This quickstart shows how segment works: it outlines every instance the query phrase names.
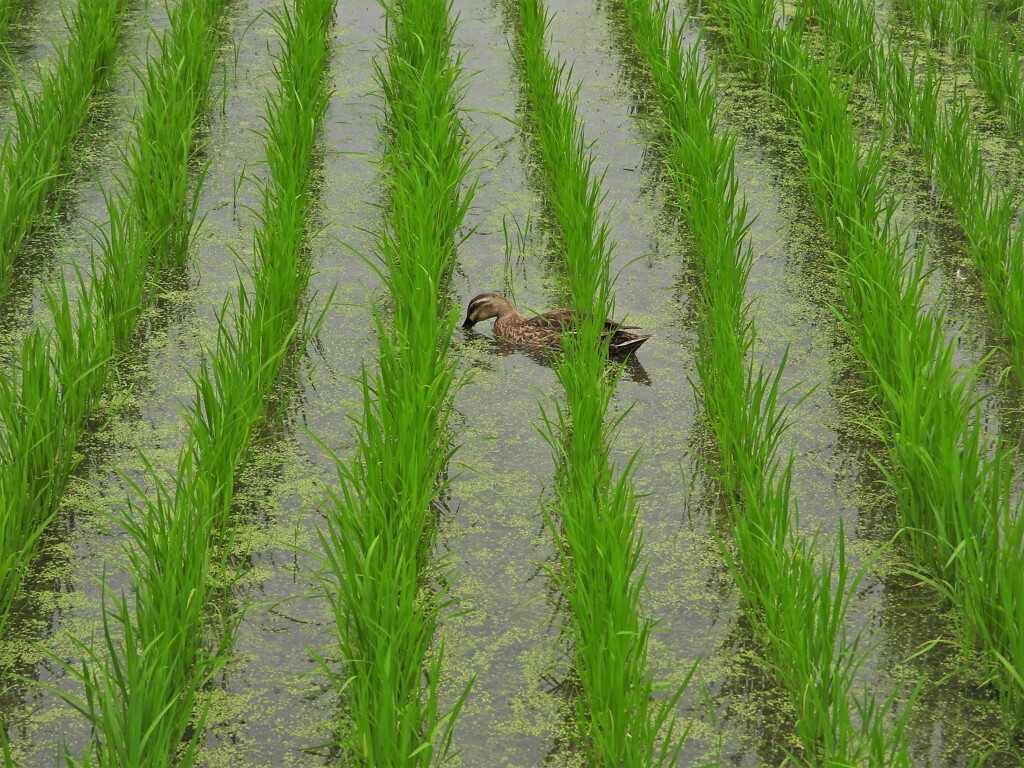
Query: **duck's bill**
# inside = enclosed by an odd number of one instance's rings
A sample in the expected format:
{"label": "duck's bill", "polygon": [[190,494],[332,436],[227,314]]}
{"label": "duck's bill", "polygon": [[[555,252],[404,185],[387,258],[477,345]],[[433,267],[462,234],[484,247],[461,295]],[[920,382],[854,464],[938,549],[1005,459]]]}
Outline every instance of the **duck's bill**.
{"label": "duck's bill", "polygon": [[462,328],[465,329],[469,329],[471,328],[476,324],[468,318],[467,318],[463,324],[462,323]]}

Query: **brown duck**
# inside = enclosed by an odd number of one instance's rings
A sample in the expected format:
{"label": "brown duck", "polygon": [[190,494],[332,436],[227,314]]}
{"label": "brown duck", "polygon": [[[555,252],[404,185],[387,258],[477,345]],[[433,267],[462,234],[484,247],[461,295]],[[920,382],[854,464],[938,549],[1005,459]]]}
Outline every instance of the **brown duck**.
{"label": "brown duck", "polygon": [[[499,337],[513,342],[550,347],[560,347],[562,333],[574,331],[579,316],[574,310],[558,310],[527,318],[519,314],[507,298],[492,292],[475,296],[469,303],[463,328],[471,328],[478,322],[495,317],[494,332]],[[635,326],[625,326],[606,318],[603,337],[609,341],[609,354],[615,356],[626,356],[636,351],[651,336],[629,333],[626,329],[635,329]]]}

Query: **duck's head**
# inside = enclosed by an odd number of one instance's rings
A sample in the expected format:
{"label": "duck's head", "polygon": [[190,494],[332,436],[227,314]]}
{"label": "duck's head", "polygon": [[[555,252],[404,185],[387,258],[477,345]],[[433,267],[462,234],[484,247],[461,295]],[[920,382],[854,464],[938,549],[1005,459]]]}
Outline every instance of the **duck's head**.
{"label": "duck's head", "polygon": [[476,296],[468,303],[467,316],[462,328],[468,329],[473,327],[476,323],[499,316],[504,313],[513,309],[511,303],[504,297],[498,294],[490,293],[485,293]]}

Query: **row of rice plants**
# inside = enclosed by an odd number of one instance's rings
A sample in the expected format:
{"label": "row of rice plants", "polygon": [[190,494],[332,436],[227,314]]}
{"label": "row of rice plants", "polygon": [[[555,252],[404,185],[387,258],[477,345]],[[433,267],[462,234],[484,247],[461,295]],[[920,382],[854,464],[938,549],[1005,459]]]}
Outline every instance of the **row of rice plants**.
{"label": "row of rice plants", "polygon": [[613,249],[607,221],[600,211],[602,193],[578,114],[578,90],[572,90],[567,66],[546,51],[548,18],[542,0],[520,0],[515,18],[516,39],[514,47],[529,108],[528,120],[538,148],[546,202],[557,228],[554,238],[565,263],[571,305],[579,321],[575,332],[563,335],[563,355],[553,366],[565,394],[565,404],[542,416],[557,468],[554,503],[544,511],[559,552],[559,567],[549,569],[570,607],[569,625],[564,630],[573,644],[573,676],[581,689],[575,717],[576,736],[589,766],[648,765],[673,764],[681,744],[671,712],[686,683],[657,704],[652,698],[657,687],[646,667],[648,641],[654,622],[645,616],[641,600],[645,571],[631,472],[635,455],[621,468],[612,462],[609,455],[619,419],[609,419],[608,410],[616,389],[617,373],[608,369],[605,318],[614,315],[614,296],[609,272]]}
{"label": "row of rice plants", "polygon": [[42,75],[39,90],[31,95],[20,82],[13,105],[15,120],[0,148],[0,300],[5,297],[10,287],[15,261],[25,238],[46,221],[59,203],[60,186],[70,170],[76,138],[86,121],[96,93],[109,81],[116,45],[128,5],[127,1],[82,0],[68,18],[69,36],[67,46],[58,51],[56,66]]}
{"label": "row of rice plants", "polygon": [[141,230],[155,256],[153,265],[158,273],[179,274],[186,264],[190,245],[197,231],[197,207],[206,166],[197,173],[191,173],[197,150],[196,135],[209,105],[209,86],[215,61],[214,53],[219,42],[219,21],[230,0],[184,0],[171,11],[170,28],[158,39],[158,67],[148,66],[142,76],[145,98],[136,139],[126,150],[130,181],[127,185],[127,194],[138,217]]}
{"label": "row of rice plants", "polygon": [[[0,521],[0,631],[41,532],[53,517],[77,463],[76,446],[98,404],[111,365],[128,349],[144,309],[156,298],[160,273],[183,260],[175,250],[168,260],[168,247],[178,244],[186,248],[195,228],[195,207],[188,194],[194,136],[212,71],[217,19],[227,0],[186,0],[172,11],[170,28],[160,39],[160,59],[150,59],[142,77],[144,106],[136,121],[135,139],[125,154],[125,176],[120,189],[106,195],[109,226],[97,236],[98,247],[90,250],[89,274],[79,274],[77,302],[71,302],[66,284],[47,294],[53,318],[53,332],[35,328],[27,333],[14,366],[0,371],[0,414],[5,428],[0,433],[0,484],[3,506]],[[185,229],[169,237],[171,227]]]}
{"label": "row of rice plants", "polygon": [[[92,758],[104,766],[192,765],[207,709],[194,713],[198,692],[222,664],[239,615],[231,615],[218,627],[209,627],[208,606],[215,596],[231,586],[233,571],[228,562],[233,536],[231,510],[236,472],[245,455],[255,425],[265,416],[283,365],[294,342],[309,330],[309,314],[302,309],[311,266],[304,250],[306,222],[314,201],[310,189],[317,158],[316,143],[329,96],[324,77],[328,55],[328,35],[334,12],[334,0],[297,0],[293,12],[285,8],[273,18],[283,45],[274,67],[278,90],[267,99],[264,136],[268,170],[254,243],[255,262],[251,292],[239,286],[236,307],[220,314],[216,348],[194,377],[196,398],[186,417],[190,432],[171,483],[147,464],[156,491],[128,508],[123,521],[134,546],[129,553],[133,574],[134,608],[121,596],[105,622],[104,653],[80,644],[88,659],[76,674],[86,686],[85,700],[66,697],[93,725]],[[115,639],[114,627],[123,632],[123,640]]]}
{"label": "row of rice plants", "polygon": [[[954,207],[970,244],[969,250],[984,283],[990,309],[1011,341],[1011,356],[1019,379],[1024,371],[1024,233],[1017,225],[1018,207],[1013,189],[997,190],[983,168],[978,138],[971,129],[968,104],[960,98],[948,109],[938,105],[938,81],[933,67],[928,66],[922,87],[915,88],[913,67],[909,73],[899,57],[887,57],[883,45],[870,45],[867,54],[874,60],[871,69],[877,74],[875,93],[889,97],[882,103],[898,125],[905,128],[913,144],[922,152]],[[994,596],[984,584],[977,584],[953,602],[972,601],[964,628],[965,639],[986,649],[993,676],[999,680],[1004,702],[1014,720],[1024,716],[1024,680],[1019,673],[1024,663],[1024,639],[1019,622],[1024,610],[1016,604],[1024,598],[1024,558],[1019,549],[1024,539],[1024,531],[1005,491],[998,506],[989,511],[986,527],[981,527],[961,556],[973,560],[966,572],[987,580],[995,572],[998,592]],[[829,28],[840,28],[850,19],[859,19],[860,36],[878,41],[872,25],[873,17],[860,0],[842,0],[835,4],[815,2],[811,4],[818,18],[828,18]],[[928,557],[923,563],[939,575],[948,575],[947,558],[957,551],[958,538],[939,548],[924,547]],[[973,602],[978,593],[998,602],[982,607]],[[1009,483],[1003,467],[997,474],[1000,483]],[[959,531],[966,534],[972,530],[963,519]],[[845,59],[850,48],[842,45],[839,54]],[[917,517],[906,519],[909,526]]]}
{"label": "row of rice plants", "polygon": [[[954,345],[945,338],[942,308],[923,306],[922,297],[926,279],[923,250],[910,257],[907,244],[894,222],[895,201],[886,192],[884,137],[865,149],[847,114],[849,94],[833,86],[830,61],[815,62],[794,32],[780,30],[773,21],[774,4],[763,0],[716,0],[714,7],[722,22],[731,48],[750,62],[759,62],[765,85],[782,100],[799,135],[808,167],[807,182],[821,222],[835,244],[834,261],[842,304],[840,318],[871,376],[882,419],[877,429],[889,452],[888,479],[897,492],[903,536],[915,560],[957,610],[957,622],[965,648],[977,648],[986,674],[997,686],[1013,726],[1024,711],[1024,599],[1020,598],[1024,583],[1024,521],[1010,498],[1011,458],[999,439],[987,437],[975,389],[976,369],[959,370],[953,361]],[[763,47],[747,47],[748,33],[731,34],[742,25],[757,26]]]}
{"label": "row of rice plants", "polygon": [[994,108],[1002,114],[1008,128],[1018,136],[1024,135],[1024,76],[1022,69],[1023,42],[1008,30],[1004,21],[994,17],[985,4],[974,0],[902,0],[901,4],[909,10],[915,24],[926,28],[931,37],[967,57],[974,80]]}
{"label": "row of rice plants", "polygon": [[384,3],[387,29],[376,74],[384,97],[382,128],[385,143],[382,171],[390,192],[385,221],[375,246],[388,296],[373,310],[379,337],[379,370],[362,369],[362,413],[358,416],[357,453],[349,464],[338,460],[339,485],[325,511],[328,523],[321,532],[326,594],[335,615],[343,670],[334,677],[344,704],[338,727],[343,764],[370,766],[425,766],[442,763],[450,748],[454,722],[469,691],[468,686],[446,712],[438,692],[445,655],[444,642],[434,637],[443,613],[450,605],[446,585],[454,574],[446,561],[432,559],[437,533],[435,498],[443,491],[446,466],[456,450],[450,419],[457,380],[450,342],[458,310],[451,302],[450,289],[462,224],[476,185],[467,181],[471,160],[460,115],[462,61],[452,52],[453,24],[450,0],[396,0]]}
{"label": "row of rice plants", "polygon": [[926,62],[923,82],[915,86],[917,60],[909,74],[901,61],[899,41],[890,40],[888,55],[871,6],[864,0],[840,0],[834,3],[815,0],[801,6],[801,13],[814,13],[843,68],[865,79],[897,125],[905,131],[912,145],[921,153],[954,210],[969,243],[968,252],[982,280],[991,316],[1007,340],[1008,352],[1019,382],[1024,380],[1024,231],[1017,225],[1018,203],[1015,189],[996,187],[983,162],[979,138],[971,127],[970,104],[960,92],[949,107],[938,103],[939,81],[931,61]]}
{"label": "row of rice plants", "polygon": [[887,736],[884,719],[892,700],[880,708],[868,693],[858,699],[853,693],[854,674],[863,657],[858,649],[859,637],[847,637],[845,615],[864,571],[852,576],[845,558],[842,528],[836,553],[824,561],[814,541],[799,538],[795,502],[790,498],[792,459],[783,464],[778,457],[779,439],[785,425],[785,407],[779,404],[779,383],[785,361],[773,375],[755,366],[752,357],[756,333],[745,291],[753,254],[745,237],[750,223],[735,173],[734,136],[720,129],[716,106],[717,78],[699,59],[698,44],[685,50],[682,24],[671,16],[665,0],[623,0],[633,37],[657,95],[662,114],[661,135],[668,146],[667,169],[676,187],[681,215],[693,235],[699,295],[697,368],[707,417],[718,442],[722,481],[733,502],[736,558],[722,545],[743,597],[743,609],[763,644],[764,657],[788,692],[794,711],[804,765],[861,764],[877,766],[909,764],[903,730],[909,707]]}
{"label": "row of rice plants", "polygon": [[1024,2],[1021,0],[995,0],[991,4],[992,9],[1001,19],[1011,21],[1019,21],[1024,13]]}

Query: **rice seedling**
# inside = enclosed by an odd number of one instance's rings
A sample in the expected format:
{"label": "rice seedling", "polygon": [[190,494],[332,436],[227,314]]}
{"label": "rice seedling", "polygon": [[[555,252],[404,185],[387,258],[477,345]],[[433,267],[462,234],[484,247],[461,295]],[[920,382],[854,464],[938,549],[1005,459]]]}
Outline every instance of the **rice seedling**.
{"label": "rice seedling", "polygon": [[[1011,477],[1009,454],[999,439],[986,436],[974,385],[977,369],[959,370],[953,363],[953,345],[945,338],[942,310],[922,306],[925,273],[922,251],[910,258],[907,245],[893,220],[895,203],[886,191],[884,138],[864,149],[847,115],[848,93],[838,91],[831,80],[829,60],[814,63],[795,35],[777,30],[766,86],[781,98],[799,135],[808,165],[807,182],[820,219],[837,248],[833,255],[843,304],[840,318],[873,379],[873,389],[884,419],[879,431],[889,453],[888,479],[897,492],[904,539],[915,560],[955,607],[965,648],[978,649],[981,662],[999,689],[1012,728],[1020,720],[1024,681],[1015,671],[1021,665],[1021,546],[1022,524],[1008,489]],[[890,93],[906,92],[907,72],[890,78]]]}
{"label": "rice seedling", "polygon": [[0,574],[0,635],[12,602],[34,552],[35,543],[56,512],[78,460],[75,447],[97,405],[107,378],[107,365],[115,351],[118,334],[117,322],[106,313],[101,290],[115,275],[92,266],[90,282],[78,274],[79,301],[72,305],[65,283],[46,297],[53,317],[53,331],[31,330],[21,345],[19,365],[0,374],[0,417],[4,427],[0,441],[0,484],[5,500],[0,526],[0,561],[5,565]]}
{"label": "rice seedling", "polygon": [[[915,102],[915,129],[911,133],[915,145],[921,149],[946,198],[950,201],[968,241],[968,251],[984,286],[990,314],[1007,341],[1006,347],[1019,381],[1024,381],[1024,245],[1024,233],[1017,224],[1019,206],[1016,189],[998,188],[984,166],[979,138],[971,127],[970,108],[965,98],[958,94],[951,105],[937,110],[929,109],[931,98]],[[930,67],[922,94],[938,87],[934,72]]]}
{"label": "rice seedling", "polygon": [[1024,135],[1024,76],[1024,40],[1011,36],[1004,30],[1002,22],[995,21],[986,13],[979,13],[970,28],[969,54],[972,74],[975,82],[981,89],[994,107],[1003,114],[1007,127],[1018,137]]}
{"label": "rice seedling", "polygon": [[206,171],[202,168],[193,179],[190,173],[196,150],[196,131],[209,102],[209,87],[213,69],[219,19],[229,0],[186,0],[170,14],[170,26],[158,39],[158,59],[166,65],[148,68],[139,74],[145,89],[145,101],[140,114],[136,141],[127,148],[126,166],[129,171],[128,194],[140,220],[141,229],[156,254],[154,266],[159,270],[179,270],[185,265],[191,241],[196,231],[199,191]]}
{"label": "rice seedling", "polygon": [[5,426],[0,435],[0,488],[3,492],[2,524],[0,533],[0,631],[5,624],[12,600],[20,584],[38,538],[53,514],[53,496],[64,490],[54,476],[68,476],[74,465],[73,455],[67,447],[59,444],[51,425],[60,421],[61,399],[56,382],[55,365],[48,335],[37,329],[30,332],[24,342],[15,368],[7,375],[0,377],[0,416]]}
{"label": "rice seedling", "polygon": [[[1024,366],[1022,351],[1024,320],[1024,272],[1019,255],[1024,251],[1024,235],[1015,224],[1017,207],[1013,190],[997,190],[982,163],[978,138],[971,129],[967,101],[957,94],[951,106],[944,108],[938,106],[938,81],[934,68],[928,64],[922,88],[890,87],[884,92],[905,94],[906,100],[885,102],[886,109],[906,127],[912,143],[921,151],[954,208],[968,238],[970,254],[983,280],[990,311],[1010,342],[1008,349],[1019,379]],[[942,544],[924,546],[925,565],[945,577],[949,575],[950,559],[963,546],[964,579],[984,579],[963,588],[944,584],[946,591],[968,590],[963,595],[951,595],[953,603],[969,616],[962,626],[965,641],[979,644],[989,652],[988,662],[1012,719],[1018,722],[1021,716],[1021,680],[1012,665],[1021,661],[1021,641],[1019,629],[1020,610],[1014,605],[1024,586],[1020,580],[1021,558],[1018,546],[1024,534],[1009,495],[1010,470],[995,458],[983,526],[970,527],[966,513],[958,510],[953,519],[942,527]],[[873,54],[880,60],[878,70],[886,74],[890,82],[913,82],[913,72],[907,76],[901,62],[886,61],[883,47],[876,47]],[[977,602],[994,583],[999,595],[987,594],[987,601]],[[1001,574],[993,576],[994,562],[1005,563]],[[975,456],[984,456],[980,447],[972,449]],[[831,5],[815,12],[829,13]]]}
{"label": "rice seedling", "polygon": [[0,146],[0,264],[0,300],[5,296],[10,286],[13,267],[23,241],[49,218],[58,206],[60,186],[70,171],[76,138],[87,120],[95,95],[107,84],[120,31],[128,4],[126,0],[110,3],[97,0],[82,0],[68,18],[69,39],[66,47],[58,51],[56,66],[42,75],[39,91],[31,96],[19,81],[13,102],[15,123]]}
{"label": "rice seedling", "polygon": [[967,57],[974,80],[994,108],[1002,113],[1010,131],[1019,136],[1024,132],[1024,114],[1021,101],[1024,78],[1022,71],[1022,40],[1014,36],[1007,28],[1006,22],[993,16],[989,9],[977,0],[903,0],[915,24],[925,27],[934,40]]}
{"label": "rice seedling", "polygon": [[1000,19],[1010,22],[1016,22],[1020,21],[1024,8],[1024,4],[1019,0],[995,0],[989,4],[990,6]]}
{"label": "rice seedling", "polygon": [[[142,502],[130,505],[123,520],[134,546],[129,550],[136,604],[130,609],[124,597],[114,598],[114,610],[106,615],[103,653],[82,646],[88,662],[74,673],[86,686],[85,700],[65,696],[94,726],[94,757],[101,765],[192,765],[207,710],[195,711],[198,692],[223,664],[240,615],[227,616],[219,627],[209,628],[208,606],[215,596],[231,588],[234,570],[228,563],[233,537],[231,513],[235,476],[249,446],[253,428],[266,415],[281,367],[298,335],[312,329],[301,306],[311,269],[303,249],[312,197],[309,190],[316,162],[316,142],[329,96],[323,78],[328,56],[327,36],[334,11],[334,0],[298,0],[292,12],[286,7],[273,17],[283,46],[274,68],[279,90],[267,99],[264,135],[268,168],[254,244],[256,258],[252,293],[239,286],[235,310],[220,313],[216,348],[193,377],[197,397],[185,417],[190,431],[172,483],[166,483],[150,464],[145,465],[156,489],[152,496],[133,486]],[[114,641],[113,624],[123,629],[124,640]],[[182,568],[166,569],[167,562],[182,563]]]}
{"label": "rice seedling", "polygon": [[954,0],[950,3],[945,0],[910,0],[904,4],[911,14],[917,24],[926,28],[931,36],[942,44],[950,44],[955,40],[958,46],[961,42],[961,36],[965,34],[969,28],[973,0]]}
{"label": "rice seedling", "polygon": [[320,531],[326,595],[335,614],[343,671],[334,674],[344,705],[338,728],[345,765],[434,765],[443,761],[450,748],[454,722],[468,693],[468,687],[446,712],[441,705],[439,687],[446,649],[434,637],[443,612],[450,604],[445,587],[453,575],[445,561],[431,562],[438,525],[433,501],[443,489],[443,470],[456,449],[450,423],[453,391],[458,385],[450,345],[457,309],[450,304],[449,287],[460,240],[458,232],[474,194],[474,182],[467,182],[470,160],[460,116],[461,59],[452,52],[453,19],[449,0],[399,1],[384,3],[387,25],[383,47],[375,68],[384,100],[381,128],[385,141],[382,169],[389,191],[386,220],[376,242],[380,273],[388,291],[388,313],[378,306],[374,312],[379,338],[379,370],[362,369],[362,411],[357,417],[357,453],[349,464],[337,459],[339,486],[326,509],[327,526]]}
{"label": "rice seedling", "polygon": [[894,699],[879,706],[873,696],[853,694],[853,676],[862,659],[858,637],[848,638],[844,618],[864,571],[850,574],[841,531],[837,551],[825,562],[813,540],[799,538],[795,501],[790,497],[792,458],[782,463],[777,453],[787,410],[779,403],[782,368],[770,375],[752,361],[756,332],[744,292],[752,258],[746,235],[749,225],[746,204],[740,195],[734,167],[734,137],[719,130],[716,103],[716,74],[698,60],[697,47],[683,48],[683,24],[670,17],[668,3],[648,0],[623,0],[630,28],[660,102],[663,139],[668,144],[667,169],[676,186],[681,215],[694,237],[699,291],[698,350],[697,365],[708,421],[718,440],[720,477],[734,505],[735,555],[722,543],[723,551],[744,598],[744,608],[765,649],[765,659],[790,694],[805,765],[856,764],[867,761],[876,766],[909,764],[904,729],[909,707],[888,733],[884,720]]}
{"label": "rice seedling", "polygon": [[[5,478],[3,488],[26,488],[27,494],[6,497],[1,561],[8,564],[0,580],[0,605],[4,618],[30,559],[38,535],[55,513],[75,465],[75,447],[100,396],[114,355],[125,352],[142,312],[155,296],[150,266],[160,268],[161,242],[168,237],[167,225],[146,214],[146,194],[131,191],[151,188],[155,178],[187,188],[188,162],[173,171],[166,165],[176,159],[162,150],[192,144],[196,117],[176,110],[155,117],[151,110],[165,107],[161,99],[170,93],[189,105],[202,103],[181,91],[181,85],[206,86],[202,79],[178,80],[160,71],[179,72],[204,71],[194,60],[213,57],[212,17],[192,7],[202,0],[190,0],[172,11],[171,34],[163,36],[165,50],[178,52],[174,58],[150,60],[144,80],[146,106],[138,120],[135,147],[156,147],[155,153],[128,150],[125,189],[105,195],[110,225],[97,238],[99,248],[91,250],[88,281],[80,274],[78,303],[72,303],[64,283],[47,298],[54,321],[52,334],[31,332],[23,344],[20,369],[0,371],[0,405],[7,433],[24,437],[5,441],[0,470]],[[186,244],[195,226],[195,207],[185,203],[185,219],[179,223],[189,228]],[[202,36],[181,18],[207,20]],[[192,48],[173,37],[174,29],[182,30]],[[179,84],[163,90],[167,82]],[[222,0],[211,0],[220,9]]]}
{"label": "rice seedling", "polygon": [[564,356],[554,364],[567,404],[542,413],[543,427],[556,463],[555,498],[545,513],[559,552],[559,568],[549,570],[568,603],[571,615],[564,631],[573,644],[573,674],[581,691],[575,719],[576,736],[589,765],[661,765],[674,763],[686,734],[678,735],[672,709],[690,677],[658,703],[652,697],[659,688],[646,668],[648,641],[655,623],[644,614],[640,599],[645,577],[641,538],[631,477],[635,455],[621,468],[610,461],[610,449],[620,420],[607,416],[618,378],[607,371],[607,344],[601,341],[605,317],[614,315],[614,297],[609,273],[613,246],[606,220],[601,213],[601,178],[594,176],[593,163],[578,114],[577,92],[570,87],[571,71],[546,51],[548,15],[541,0],[521,0],[514,12],[515,52],[529,107],[528,120],[540,153],[545,199],[558,228],[554,235],[564,260],[571,305],[582,318],[575,333],[563,337]]}
{"label": "rice seedling", "polygon": [[[914,88],[914,71],[908,74],[899,59],[886,54],[871,8],[862,0],[843,0],[838,3],[812,2],[803,7],[805,13],[813,13],[825,29],[840,34],[827,34],[844,66],[855,60],[870,59],[868,83],[896,124],[905,129],[912,144],[922,155],[954,210],[969,243],[968,251],[982,279],[991,315],[1008,342],[1008,349],[1018,380],[1024,380],[1024,255],[1024,233],[1015,224],[1017,205],[1014,189],[997,189],[982,160],[980,141],[971,127],[969,105],[960,93],[955,95],[951,106],[938,105],[938,81],[933,65],[927,61],[923,87]],[[858,29],[855,44],[846,43],[842,30]],[[893,41],[888,48],[899,50],[899,44]]]}

